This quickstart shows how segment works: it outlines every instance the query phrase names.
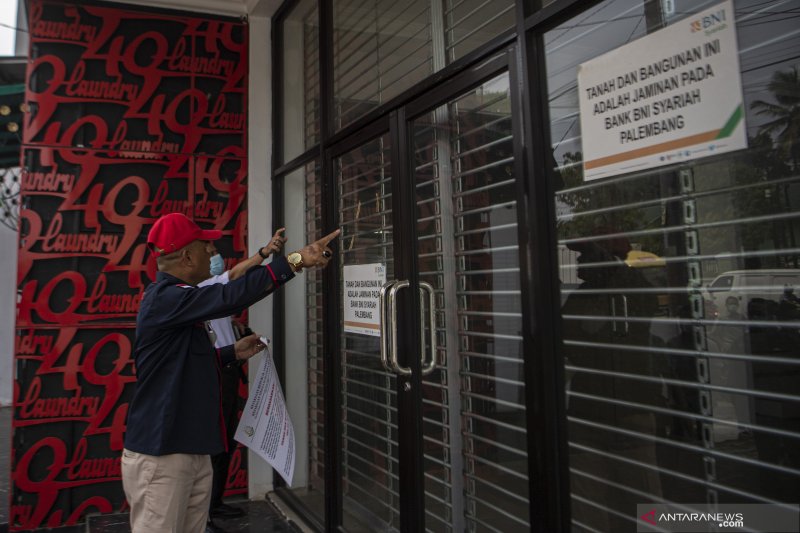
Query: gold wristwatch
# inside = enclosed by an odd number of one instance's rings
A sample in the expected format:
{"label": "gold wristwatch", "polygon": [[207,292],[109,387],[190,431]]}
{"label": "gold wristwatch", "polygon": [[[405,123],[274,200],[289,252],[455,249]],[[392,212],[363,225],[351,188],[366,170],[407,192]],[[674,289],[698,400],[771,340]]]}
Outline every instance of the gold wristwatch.
{"label": "gold wristwatch", "polygon": [[292,252],[287,256],[287,260],[292,267],[295,272],[300,272],[303,266],[303,260],[302,255],[298,252]]}

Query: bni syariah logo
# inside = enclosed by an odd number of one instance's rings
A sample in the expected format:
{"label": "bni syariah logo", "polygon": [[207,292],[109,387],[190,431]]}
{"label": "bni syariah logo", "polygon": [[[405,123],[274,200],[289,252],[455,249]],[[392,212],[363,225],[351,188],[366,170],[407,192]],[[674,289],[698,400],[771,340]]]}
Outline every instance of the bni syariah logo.
{"label": "bni syariah logo", "polygon": [[652,525],[657,525],[656,518],[656,510],[654,509],[640,516],[640,519]]}
{"label": "bni syariah logo", "polygon": [[[715,26],[726,22],[726,14],[725,9],[720,9],[718,11],[691,21],[690,24],[690,28],[692,33],[709,29]],[[708,34],[713,33],[713,31],[709,31]]]}

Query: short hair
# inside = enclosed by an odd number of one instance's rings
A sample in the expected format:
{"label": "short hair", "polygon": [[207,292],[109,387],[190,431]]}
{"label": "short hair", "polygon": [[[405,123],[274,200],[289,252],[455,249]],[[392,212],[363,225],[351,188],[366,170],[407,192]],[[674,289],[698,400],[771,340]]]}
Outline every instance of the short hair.
{"label": "short hair", "polygon": [[185,246],[177,250],[163,254],[164,250],[160,250],[161,255],[156,256],[157,267],[159,271],[163,271],[169,269],[181,256],[182,251],[188,248],[192,243],[190,243]]}

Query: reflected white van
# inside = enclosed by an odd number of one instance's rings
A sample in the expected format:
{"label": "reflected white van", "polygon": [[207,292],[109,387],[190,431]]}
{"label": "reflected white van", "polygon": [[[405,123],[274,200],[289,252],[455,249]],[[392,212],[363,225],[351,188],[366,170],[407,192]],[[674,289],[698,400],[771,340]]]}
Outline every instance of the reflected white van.
{"label": "reflected white van", "polygon": [[720,310],[725,308],[726,303],[730,297],[735,297],[739,302],[739,312],[747,317],[749,304],[752,299],[757,298],[779,302],[785,291],[789,290],[793,291],[795,296],[800,296],[800,269],[764,269],[762,270],[739,270],[726,272],[716,277],[707,287],[709,298]]}

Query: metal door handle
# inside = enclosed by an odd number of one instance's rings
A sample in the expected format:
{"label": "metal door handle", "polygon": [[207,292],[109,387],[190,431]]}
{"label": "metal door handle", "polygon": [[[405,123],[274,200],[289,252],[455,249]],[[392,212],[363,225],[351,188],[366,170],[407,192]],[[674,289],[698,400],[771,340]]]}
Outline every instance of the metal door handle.
{"label": "metal door handle", "polygon": [[611,311],[612,323],[611,321],[612,329],[612,333],[617,333],[616,307],[616,296],[612,295],[610,298]]}
{"label": "metal door handle", "polygon": [[[421,370],[422,375],[428,375],[436,368],[436,335],[435,328],[436,324],[435,315],[435,295],[433,286],[426,282],[419,282],[420,298],[420,326],[421,348],[421,361],[422,365]],[[424,333],[425,329],[424,318],[425,305],[424,298],[424,293],[428,293],[428,302],[430,313],[429,323],[430,333],[430,342],[429,361],[425,361],[426,346]]]}
{"label": "metal door handle", "polygon": [[[619,335],[627,335],[629,332],[628,311],[628,300],[626,295],[619,295],[622,301],[622,310],[624,319],[623,322],[623,330]],[[617,325],[616,300],[616,296],[611,296],[611,308],[613,320],[612,323],[612,330],[614,333],[618,333]]]}
{"label": "metal door handle", "polygon": [[388,325],[390,321],[390,314],[392,314],[392,303],[388,301],[387,294],[389,290],[398,280],[392,280],[385,283],[380,289],[379,304],[380,330],[380,356],[383,367],[388,371],[392,371],[389,361],[389,347],[388,345],[390,338],[388,331]]}
{"label": "metal door handle", "polygon": [[[381,363],[386,370],[395,372],[400,375],[408,375],[412,373],[411,369],[399,365],[398,359],[396,299],[397,291],[410,286],[408,281],[390,280],[381,287],[379,301],[380,331],[380,349]],[[436,368],[435,319],[435,294],[432,285],[426,282],[420,282],[420,322],[422,375],[428,375]],[[430,312],[429,326],[430,330],[430,345],[429,358],[426,362],[426,346],[424,334],[425,328],[424,319],[425,293],[427,293]]]}
{"label": "metal door handle", "polygon": [[409,375],[412,373],[411,369],[400,366],[398,361],[397,348],[397,317],[395,301],[396,295],[399,290],[409,287],[410,283],[406,280],[402,280],[393,284],[389,291],[388,306],[389,304],[390,340],[389,344],[391,348],[388,359],[391,369],[400,375]]}
{"label": "metal door handle", "polygon": [[627,334],[629,333],[629,323],[627,319],[629,318],[628,311],[628,299],[626,295],[621,295],[623,304],[623,313],[625,318],[624,325],[624,333]]}

